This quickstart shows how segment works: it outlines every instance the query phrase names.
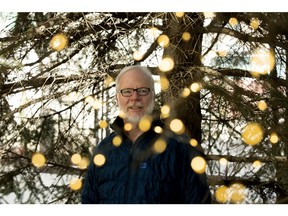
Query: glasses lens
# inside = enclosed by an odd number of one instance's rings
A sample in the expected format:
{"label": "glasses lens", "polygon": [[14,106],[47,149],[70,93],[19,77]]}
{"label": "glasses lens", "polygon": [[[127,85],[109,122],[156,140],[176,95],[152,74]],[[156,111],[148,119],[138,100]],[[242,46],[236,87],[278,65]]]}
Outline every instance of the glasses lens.
{"label": "glasses lens", "polygon": [[143,96],[145,96],[149,94],[150,89],[148,88],[141,88],[137,89],[137,91],[138,95]]}
{"label": "glasses lens", "polygon": [[125,89],[121,90],[121,92],[124,97],[128,97],[132,95],[133,93],[133,89]]}

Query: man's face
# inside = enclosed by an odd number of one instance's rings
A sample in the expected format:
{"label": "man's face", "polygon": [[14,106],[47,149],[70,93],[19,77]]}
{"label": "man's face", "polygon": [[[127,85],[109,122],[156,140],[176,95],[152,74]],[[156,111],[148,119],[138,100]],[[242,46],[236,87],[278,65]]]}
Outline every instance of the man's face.
{"label": "man's face", "polygon": [[126,88],[135,89],[144,87],[146,88],[150,88],[149,94],[145,96],[140,96],[135,90],[130,97],[125,97],[119,92],[117,95],[117,102],[120,109],[125,115],[125,121],[135,123],[139,122],[139,121],[144,115],[151,114],[154,108],[155,100],[154,92],[152,92],[150,80],[145,73],[137,71],[139,69],[131,69],[122,75],[119,81],[118,90],[128,89]]}

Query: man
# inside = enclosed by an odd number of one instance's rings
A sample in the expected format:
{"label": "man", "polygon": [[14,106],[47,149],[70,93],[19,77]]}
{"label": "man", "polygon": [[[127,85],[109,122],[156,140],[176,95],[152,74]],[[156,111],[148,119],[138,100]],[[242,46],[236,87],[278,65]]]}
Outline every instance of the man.
{"label": "man", "polygon": [[[185,135],[177,135],[167,129],[160,119],[155,119],[151,122],[146,123],[146,129],[140,126],[142,119],[152,114],[154,108],[155,98],[154,81],[150,72],[146,67],[138,66],[130,66],[122,69],[116,79],[116,95],[117,103],[122,115],[117,117],[111,126],[114,131],[99,144],[96,148],[93,157],[89,166],[82,193],[82,204],[95,203],[109,204],[142,203],[152,204],[155,203],[163,204],[174,203],[210,203],[211,199],[205,173],[203,174],[196,174],[191,167],[191,161],[195,156],[202,155],[197,150],[188,143]],[[163,133],[157,133],[153,130],[156,126],[163,128]],[[161,139],[162,147],[156,151],[155,145]],[[98,163],[96,158],[102,158],[102,162]],[[117,137],[119,138],[116,145],[115,141]]]}

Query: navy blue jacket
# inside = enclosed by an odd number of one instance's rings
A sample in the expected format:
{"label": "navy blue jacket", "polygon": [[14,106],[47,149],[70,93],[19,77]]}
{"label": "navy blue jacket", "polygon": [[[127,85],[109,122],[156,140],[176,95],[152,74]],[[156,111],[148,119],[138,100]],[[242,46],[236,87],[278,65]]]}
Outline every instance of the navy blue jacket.
{"label": "navy blue jacket", "polygon": [[[119,116],[111,126],[114,131],[99,144],[95,150],[94,155],[101,153],[105,156],[106,162],[101,166],[95,165],[92,157],[85,180],[84,186],[82,192],[82,203],[85,204],[129,204],[145,204],[163,204],[176,203],[181,204],[196,203],[211,203],[210,193],[205,174],[196,174],[191,167],[191,160],[195,157],[202,154],[188,143],[186,137],[173,134],[172,132],[166,132],[161,135],[154,132],[153,128],[157,125],[163,126],[161,121],[155,121],[150,130],[141,135],[134,143],[125,136],[121,128],[123,128],[123,121]],[[154,143],[159,137],[164,138],[167,144],[165,151],[161,153],[155,153],[152,149]],[[112,140],[116,135],[120,135],[122,139],[121,145],[117,147],[113,145]]]}

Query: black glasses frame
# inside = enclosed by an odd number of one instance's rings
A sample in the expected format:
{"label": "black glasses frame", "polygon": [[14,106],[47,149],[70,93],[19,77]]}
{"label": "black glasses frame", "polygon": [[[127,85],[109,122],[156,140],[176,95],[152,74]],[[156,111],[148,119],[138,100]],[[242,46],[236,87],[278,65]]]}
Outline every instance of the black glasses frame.
{"label": "black glasses frame", "polygon": [[124,97],[131,97],[133,94],[135,90],[139,96],[147,96],[150,92],[151,89],[146,87],[142,87],[140,88],[135,88],[137,89],[129,88],[122,89],[118,91],[116,92],[118,93],[122,93],[120,94]]}

